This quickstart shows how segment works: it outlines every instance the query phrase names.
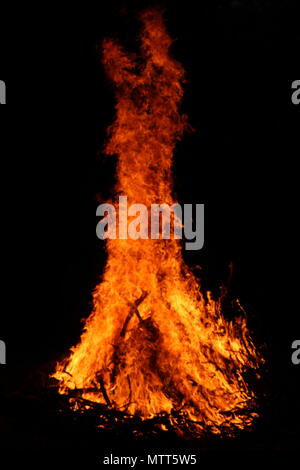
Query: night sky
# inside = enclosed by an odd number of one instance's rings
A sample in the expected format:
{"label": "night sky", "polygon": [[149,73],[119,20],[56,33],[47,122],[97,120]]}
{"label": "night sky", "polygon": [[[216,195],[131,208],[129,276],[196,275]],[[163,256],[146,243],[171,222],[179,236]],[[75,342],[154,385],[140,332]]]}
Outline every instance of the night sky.
{"label": "night sky", "polygon": [[[259,430],[262,447],[285,451],[294,449],[299,438],[299,367],[291,363],[291,344],[300,334],[297,324],[299,313],[298,169],[300,108],[291,103],[291,83],[300,76],[299,61],[300,28],[296,2],[258,1],[218,1],[194,2],[188,1],[177,3],[164,1],[167,27],[175,41],[172,47],[173,56],[184,65],[187,77],[182,111],[187,113],[194,132],[186,134],[176,148],[174,164],[175,191],[180,203],[205,203],[205,245],[201,251],[183,254],[191,266],[200,265],[203,288],[212,290],[215,294],[228,277],[229,265],[233,263],[232,297],[238,297],[248,313],[248,321],[255,343],[262,348],[267,361],[261,390],[267,397]],[[18,6],[18,12],[7,12],[4,28],[1,32],[0,79],[6,81],[8,106],[1,108],[2,224],[2,252],[3,303],[0,324],[0,338],[7,343],[7,366],[0,366],[0,387],[6,397],[26,389],[26,393],[79,338],[83,319],[91,312],[91,292],[100,278],[105,260],[103,244],[95,235],[97,205],[113,194],[115,159],[102,154],[107,128],[114,116],[114,98],[112,89],[105,77],[100,58],[101,39],[108,36],[118,37],[127,48],[136,50],[139,25],[135,14],[150,2],[111,1],[105,4],[60,5]]]}

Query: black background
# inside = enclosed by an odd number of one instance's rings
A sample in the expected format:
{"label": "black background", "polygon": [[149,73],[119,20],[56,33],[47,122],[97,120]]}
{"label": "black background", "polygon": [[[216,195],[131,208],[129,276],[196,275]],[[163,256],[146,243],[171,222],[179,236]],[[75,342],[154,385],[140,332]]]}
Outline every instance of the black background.
{"label": "black background", "polygon": [[[187,113],[195,132],[185,135],[176,149],[174,166],[175,188],[180,202],[206,203],[205,245],[202,251],[184,254],[190,266],[201,265],[202,286],[216,292],[222,282],[226,282],[229,264],[234,263],[232,295],[238,297],[247,311],[254,340],[263,350],[266,360],[262,389],[266,396],[261,419],[250,445],[269,451],[293,451],[299,439],[299,368],[291,363],[291,343],[299,337],[298,276],[298,207],[299,107],[291,103],[291,83],[299,77],[299,17],[295,2],[247,1],[164,2],[167,27],[175,41],[172,50],[173,56],[183,64],[187,74],[183,111]],[[98,281],[105,259],[102,242],[95,237],[95,206],[111,194],[114,177],[114,159],[102,155],[107,126],[113,121],[114,97],[101,65],[99,45],[105,36],[117,36],[129,48],[137,48],[136,38],[139,25],[135,14],[150,2],[112,2],[105,4],[30,6],[7,12],[1,34],[0,79],[7,83],[7,106],[1,107],[2,249],[3,306],[1,310],[0,337],[7,345],[7,365],[0,368],[0,387],[5,397],[28,391],[79,338],[82,319],[90,313],[91,291]],[[9,430],[5,444],[12,447],[34,447],[34,430],[27,434],[10,426],[10,413],[2,410],[4,426],[1,436]],[[51,439],[42,441],[51,449]]]}

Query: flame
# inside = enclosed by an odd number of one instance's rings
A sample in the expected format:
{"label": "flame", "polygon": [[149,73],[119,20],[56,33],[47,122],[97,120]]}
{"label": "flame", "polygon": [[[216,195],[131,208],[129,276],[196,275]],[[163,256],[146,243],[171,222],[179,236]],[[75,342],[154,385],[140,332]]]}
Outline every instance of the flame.
{"label": "flame", "polygon": [[[108,258],[102,280],[93,293],[93,311],[86,322],[79,344],[72,348],[69,356],[57,365],[54,377],[58,379],[61,394],[77,388],[83,398],[146,418],[162,413],[173,414],[178,411],[201,432],[208,428],[214,433],[219,433],[221,429],[243,429],[251,424],[256,413],[245,413],[246,409],[255,402],[255,395],[244,379],[245,372],[251,369],[258,370],[260,361],[248,332],[244,315],[227,322],[221,313],[221,301],[213,299],[209,291],[204,297],[199,288],[199,282],[183,261],[180,242],[176,240],[117,239],[107,241]],[[106,39],[103,46],[103,62],[107,75],[114,85],[116,98],[116,118],[109,130],[110,135],[105,148],[106,154],[118,155],[116,194],[128,196],[128,204],[142,203],[149,207],[154,203],[166,203],[171,205],[176,202],[172,196],[172,158],[175,145],[187,126],[187,118],[178,111],[183,94],[184,71],[182,66],[170,56],[169,51],[172,41],[166,30],[161,12],[150,8],[141,14],[140,56],[126,52],[116,40]]]}

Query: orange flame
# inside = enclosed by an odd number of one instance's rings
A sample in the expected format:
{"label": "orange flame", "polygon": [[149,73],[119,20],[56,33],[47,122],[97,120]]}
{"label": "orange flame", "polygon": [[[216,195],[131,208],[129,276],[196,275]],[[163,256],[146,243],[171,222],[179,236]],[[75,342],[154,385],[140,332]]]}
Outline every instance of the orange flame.
{"label": "orange flame", "polygon": [[[180,242],[176,240],[143,240],[107,240],[108,259],[102,281],[94,291],[94,310],[87,320],[79,343],[65,360],[58,364],[54,377],[59,380],[61,394],[75,388],[81,390],[81,396],[94,402],[102,403],[144,418],[149,418],[163,412],[170,414],[177,410],[188,420],[193,422],[200,433],[207,428],[218,434],[221,429],[243,429],[252,423],[255,413],[242,413],[256,402],[255,395],[244,380],[244,373],[250,368],[257,370],[260,362],[247,329],[245,315],[229,322],[222,315],[219,301],[213,300],[209,292],[204,297],[199,288],[199,282],[183,261]],[[128,204],[142,203],[149,207],[154,203],[173,204],[171,171],[173,148],[187,126],[187,117],[180,114],[179,107],[183,94],[184,71],[181,65],[170,56],[169,49],[172,42],[165,28],[160,11],[149,9],[142,14],[141,49],[140,57],[124,51],[116,41],[109,39],[104,42],[103,63],[109,79],[114,83],[116,98],[116,120],[110,128],[110,137],[106,146],[106,154],[118,154],[116,194],[128,196]]]}

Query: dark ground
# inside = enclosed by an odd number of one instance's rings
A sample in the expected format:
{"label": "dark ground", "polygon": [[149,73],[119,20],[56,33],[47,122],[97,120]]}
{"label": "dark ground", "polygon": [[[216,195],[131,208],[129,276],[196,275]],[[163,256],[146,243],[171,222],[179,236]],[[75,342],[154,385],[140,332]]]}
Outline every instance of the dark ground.
{"label": "dark ground", "polygon": [[234,273],[231,295],[239,297],[248,314],[255,342],[262,347],[267,363],[261,386],[262,402],[261,417],[252,433],[246,433],[234,440],[204,439],[200,441],[184,442],[169,434],[135,443],[128,431],[96,433],[92,419],[76,418],[67,412],[58,415],[59,399],[47,390],[47,375],[54,363],[79,338],[82,318],[90,313],[91,292],[98,280],[105,258],[102,242],[95,238],[95,211],[99,198],[107,199],[113,185],[114,161],[101,155],[106,129],[113,119],[113,96],[102,69],[97,48],[104,36],[115,34],[132,47],[138,26],[134,18],[135,6],[144,2],[128,2],[123,15],[119,14],[121,2],[64,8],[60,5],[21,8],[8,14],[1,32],[0,80],[6,80],[8,105],[1,109],[1,128],[3,271],[3,305],[0,322],[0,338],[7,343],[7,365],[0,367],[0,459],[2,450],[24,459],[30,453],[31,462],[88,455],[92,463],[115,445],[118,454],[133,455],[145,446],[166,453],[169,449],[188,448],[201,455],[200,463],[226,458],[237,463],[246,456],[256,464],[263,454],[286,464],[299,444],[299,367],[291,363],[291,343],[300,336],[298,327],[298,192],[299,118],[300,108],[291,104],[291,83],[299,77],[299,17],[295,2],[247,1],[223,1],[199,4],[165,2],[168,27],[176,41],[172,53],[185,66],[188,80],[183,108],[197,132],[186,136],[176,149],[174,170],[177,194],[180,202],[206,203],[206,237],[204,250],[186,256],[188,264],[202,266],[203,286],[216,292],[228,275],[228,265],[233,261]]}

